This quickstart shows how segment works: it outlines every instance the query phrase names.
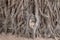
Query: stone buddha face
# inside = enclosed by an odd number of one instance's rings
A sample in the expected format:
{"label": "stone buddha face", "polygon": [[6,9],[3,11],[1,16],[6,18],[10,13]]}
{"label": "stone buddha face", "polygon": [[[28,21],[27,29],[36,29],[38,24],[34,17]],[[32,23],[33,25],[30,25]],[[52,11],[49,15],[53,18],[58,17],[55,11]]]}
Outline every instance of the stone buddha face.
{"label": "stone buddha face", "polygon": [[31,15],[29,22],[30,29],[31,27],[33,29],[36,21],[35,18],[35,16],[33,15]]}

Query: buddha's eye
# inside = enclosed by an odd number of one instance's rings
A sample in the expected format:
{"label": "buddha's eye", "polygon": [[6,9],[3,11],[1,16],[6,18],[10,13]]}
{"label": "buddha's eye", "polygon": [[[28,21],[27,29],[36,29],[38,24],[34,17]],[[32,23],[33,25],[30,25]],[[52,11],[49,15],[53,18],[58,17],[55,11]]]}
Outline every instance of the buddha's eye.
{"label": "buddha's eye", "polygon": [[32,22],[35,22],[35,20],[32,20]]}

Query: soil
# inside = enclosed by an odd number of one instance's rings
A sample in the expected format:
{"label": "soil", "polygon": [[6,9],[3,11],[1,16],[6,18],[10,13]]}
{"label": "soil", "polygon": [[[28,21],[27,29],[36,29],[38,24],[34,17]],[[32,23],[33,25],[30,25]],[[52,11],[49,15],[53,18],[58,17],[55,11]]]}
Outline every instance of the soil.
{"label": "soil", "polygon": [[17,37],[16,35],[8,34],[7,35],[3,33],[1,34],[0,35],[0,40],[55,40],[51,38],[41,38],[43,37],[33,39],[29,38],[21,37]]}

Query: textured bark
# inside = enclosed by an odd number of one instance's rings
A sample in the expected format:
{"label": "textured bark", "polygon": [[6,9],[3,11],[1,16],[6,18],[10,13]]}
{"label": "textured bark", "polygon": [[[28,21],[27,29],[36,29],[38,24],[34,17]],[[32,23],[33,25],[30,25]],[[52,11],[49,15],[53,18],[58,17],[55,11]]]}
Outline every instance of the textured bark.
{"label": "textured bark", "polygon": [[0,0],[0,30],[1,34],[2,32],[6,33],[10,33],[9,32],[16,35],[16,34],[22,36],[29,37],[33,37],[33,38],[41,36],[42,37],[52,37],[53,36],[56,40],[56,37],[60,37],[59,34],[60,36],[59,29],[60,31],[59,27],[60,29],[59,25],[60,27],[60,7],[59,3],[60,5],[60,0]]}

